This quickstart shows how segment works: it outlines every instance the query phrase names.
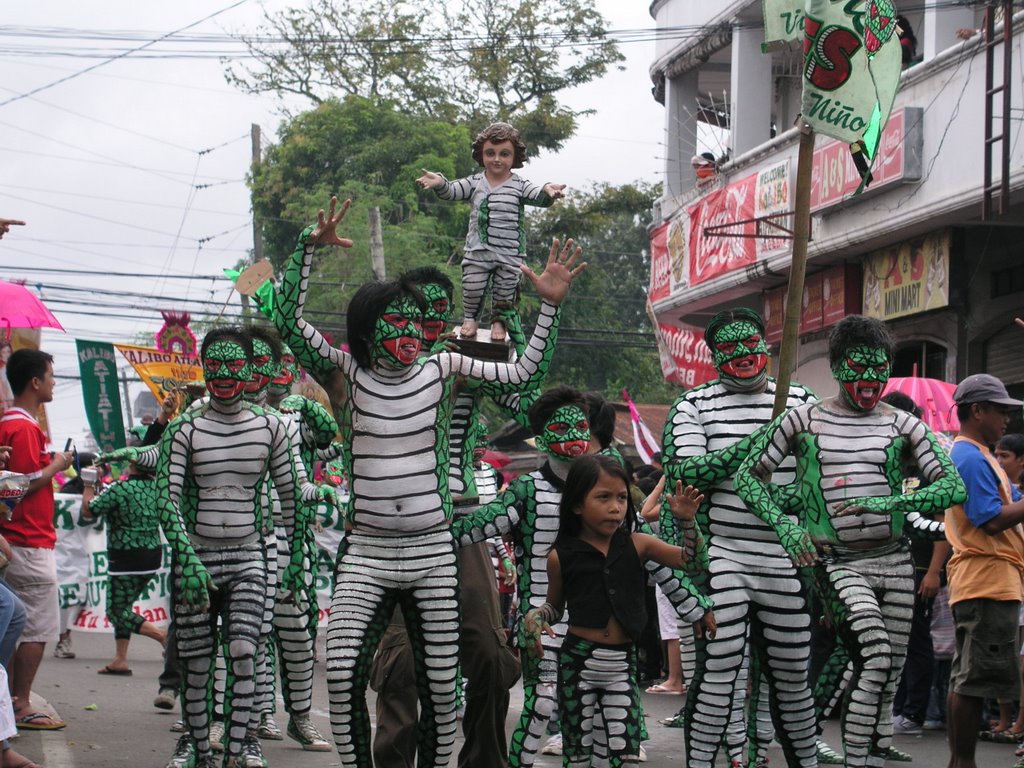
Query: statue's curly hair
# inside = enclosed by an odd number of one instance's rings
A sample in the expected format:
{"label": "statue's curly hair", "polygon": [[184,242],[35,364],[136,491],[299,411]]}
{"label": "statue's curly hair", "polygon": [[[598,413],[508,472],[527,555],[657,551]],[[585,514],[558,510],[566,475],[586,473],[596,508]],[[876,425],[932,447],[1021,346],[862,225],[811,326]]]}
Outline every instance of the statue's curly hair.
{"label": "statue's curly hair", "polygon": [[514,157],[512,165],[514,169],[523,167],[527,153],[526,146],[518,129],[507,123],[498,122],[490,125],[476,136],[472,144],[472,156],[477,165],[483,165],[483,158],[482,153],[484,143],[488,141],[495,143],[510,141],[514,148]]}

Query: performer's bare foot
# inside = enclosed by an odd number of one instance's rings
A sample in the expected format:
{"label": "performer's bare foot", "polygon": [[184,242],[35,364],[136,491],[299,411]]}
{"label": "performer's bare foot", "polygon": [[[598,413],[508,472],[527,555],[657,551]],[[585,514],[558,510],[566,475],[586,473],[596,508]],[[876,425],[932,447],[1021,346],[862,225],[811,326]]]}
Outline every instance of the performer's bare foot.
{"label": "performer's bare foot", "polygon": [[506,333],[506,329],[504,325],[501,321],[495,320],[492,323],[490,331],[490,341],[496,343],[500,343],[506,341],[507,336]]}
{"label": "performer's bare foot", "polygon": [[465,320],[460,329],[460,337],[466,339],[476,338],[478,325],[474,320]]}

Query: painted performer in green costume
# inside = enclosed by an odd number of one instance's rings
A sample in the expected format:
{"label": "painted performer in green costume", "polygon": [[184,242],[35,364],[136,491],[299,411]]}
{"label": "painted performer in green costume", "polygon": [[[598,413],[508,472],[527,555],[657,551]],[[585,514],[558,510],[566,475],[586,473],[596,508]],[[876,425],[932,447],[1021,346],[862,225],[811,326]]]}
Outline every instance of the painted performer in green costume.
{"label": "painted performer in green costume", "polygon": [[[883,766],[891,742],[893,698],[905,657],[913,606],[913,567],[903,529],[933,536],[942,529],[922,517],[963,501],[966,492],[957,471],[927,426],[913,415],[879,402],[889,376],[894,344],[883,322],[854,314],[834,326],[829,339],[829,363],[840,386],[839,396],[793,408],[772,422],[741,466],[735,481],[737,493],[754,512],[772,525],[791,559],[800,566],[814,566],[815,588],[853,664],[842,724],[847,766]],[[779,507],[780,490],[770,482],[771,475],[788,454],[797,457],[796,485],[791,487],[788,507],[800,516],[797,524]],[[917,465],[926,487],[904,494],[902,484],[906,462]]]}
{"label": "painted performer in green costume", "polygon": [[[755,311],[740,306],[717,313],[706,326],[704,339],[711,350],[718,378],[684,392],[672,406],[665,424],[662,453],[667,480],[701,488],[706,498],[695,519],[707,545],[691,559],[695,582],[714,600],[718,631],[714,639],[698,639],[683,721],[688,763],[695,768],[711,768],[724,738],[732,760],[754,766],[764,759],[773,721],[789,766],[814,766],[814,712],[806,675],[811,627],[804,584],[771,527],[749,511],[734,489],[733,477],[754,443],[756,431],[770,423],[777,384],[767,371],[769,355],[763,320]],[[677,523],[664,504],[661,516],[661,537],[680,544]],[[789,388],[787,407],[799,406],[814,399],[813,392],[794,382]],[[794,461],[790,458],[776,470],[773,480],[783,486],[793,481]],[[756,673],[751,685],[750,716],[746,717],[748,667]]]}
{"label": "painted performer in green costume", "polygon": [[301,589],[304,573],[295,528],[296,496],[299,480],[286,427],[280,417],[243,400],[243,391],[252,378],[252,344],[248,335],[237,329],[218,329],[206,334],[200,353],[210,400],[169,423],[160,445],[156,498],[164,533],[174,553],[176,642],[185,678],[182,707],[189,733],[181,738],[170,765],[189,764],[189,752],[194,750],[195,768],[209,768],[215,764],[209,737],[209,690],[217,648],[215,627],[219,616],[226,641],[230,711],[225,750],[225,768],[241,768],[244,743],[256,738],[249,728],[255,693],[255,658],[263,620],[267,583],[263,536],[265,512],[259,496],[268,472],[279,495],[281,523],[292,532],[289,548],[292,556],[281,576],[280,584],[286,599]]}
{"label": "painted performer in green costume", "polygon": [[394,607],[400,604],[413,642],[421,707],[419,757],[422,766],[448,766],[453,749],[455,732],[455,675],[458,646],[458,607],[455,545],[449,525],[453,507],[449,482],[448,434],[454,381],[460,376],[525,388],[542,379],[554,347],[559,306],[576,276],[586,267],[572,241],[552,244],[543,274],[521,267],[542,299],[536,329],[525,353],[516,364],[482,362],[448,350],[422,357],[423,296],[414,285],[392,281],[366,284],[352,297],[347,314],[348,351],[332,347],[302,315],[316,245],[352,245],[335,232],[349,204],[338,210],[333,198],[328,213],[319,212],[317,225],[304,230],[284,276],[274,323],[303,366],[328,389],[343,384],[348,394],[338,420],[343,429],[344,459],[351,492],[349,518],[351,528],[339,552],[337,576],[327,635],[328,684],[333,734],[344,768],[370,766],[370,726],[364,697],[373,654]]}
{"label": "painted performer in green costume", "polygon": [[163,555],[159,516],[156,509],[153,477],[132,464],[127,478],[112,484],[96,495],[96,483],[85,483],[82,496],[82,518],[87,519],[103,516],[107,526],[108,584],[106,613],[115,631],[115,659],[98,672],[102,674],[132,674],[128,664],[127,655],[131,634],[140,634],[164,644],[167,633],[133,611],[133,605],[160,567]]}

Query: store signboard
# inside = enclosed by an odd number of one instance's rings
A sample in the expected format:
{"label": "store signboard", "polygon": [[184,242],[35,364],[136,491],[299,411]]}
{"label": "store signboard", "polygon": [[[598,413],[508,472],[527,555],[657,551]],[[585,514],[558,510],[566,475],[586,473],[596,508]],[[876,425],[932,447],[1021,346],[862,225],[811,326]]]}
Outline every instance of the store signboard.
{"label": "store signboard", "polygon": [[863,292],[863,314],[885,321],[947,306],[949,302],[949,261],[951,230],[945,229],[872,253],[864,259]]}
{"label": "store signboard", "polygon": [[[859,294],[851,273],[855,268],[844,265],[837,265],[826,270],[807,276],[802,298],[799,333],[803,334],[829,328],[848,314],[855,314],[860,311]],[[788,288],[783,286],[766,293],[764,299],[765,334],[768,343],[778,343],[782,337],[786,299]]]}
{"label": "store signboard", "polygon": [[[756,217],[761,217],[792,212],[793,208],[790,159],[787,159],[759,171],[757,175],[754,213]],[[791,247],[792,239],[783,237],[768,237],[755,239],[756,254],[759,258]],[[777,225],[792,226],[792,218],[772,219]],[[765,222],[765,231],[771,232],[771,222]]]}
{"label": "store signboard", "polygon": [[895,184],[920,180],[923,142],[922,120],[924,111],[918,107],[908,107],[893,111],[883,132],[875,162],[871,171],[874,180],[857,198],[851,198],[862,180],[853,161],[848,144],[830,139],[815,150],[812,164],[811,211],[815,213],[832,207],[845,201],[865,199]]}

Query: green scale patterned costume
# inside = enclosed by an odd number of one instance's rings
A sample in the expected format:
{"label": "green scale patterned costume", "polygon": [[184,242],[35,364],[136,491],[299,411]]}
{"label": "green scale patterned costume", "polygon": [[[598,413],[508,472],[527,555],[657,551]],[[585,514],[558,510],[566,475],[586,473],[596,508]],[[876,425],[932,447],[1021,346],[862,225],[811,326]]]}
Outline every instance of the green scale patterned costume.
{"label": "green scale patterned costume", "polygon": [[[914,416],[879,402],[889,371],[894,342],[881,322],[860,316],[848,316],[833,329],[829,343],[830,364],[842,390],[838,397],[796,407],[776,419],[759,437],[757,444],[743,463],[736,478],[736,491],[754,512],[775,527],[784,548],[799,565],[814,565],[814,580],[826,612],[853,664],[843,719],[843,736],[847,766],[883,766],[892,737],[892,702],[906,652],[913,602],[913,567],[904,538],[904,529],[937,537],[942,529],[921,516],[941,511],[965,498],[964,486],[953,465],[927,426]],[[789,507],[800,514],[797,524],[779,507],[780,491],[767,480],[787,455],[796,457],[796,485],[791,487]],[[902,494],[903,468],[909,463],[916,464],[927,487]]]}

